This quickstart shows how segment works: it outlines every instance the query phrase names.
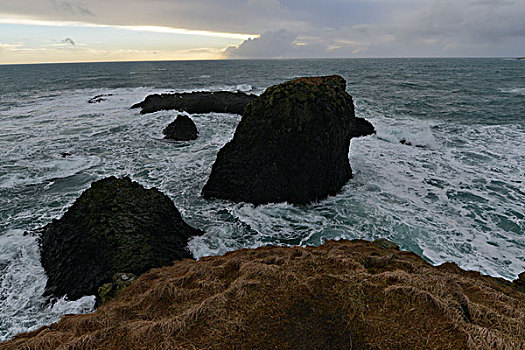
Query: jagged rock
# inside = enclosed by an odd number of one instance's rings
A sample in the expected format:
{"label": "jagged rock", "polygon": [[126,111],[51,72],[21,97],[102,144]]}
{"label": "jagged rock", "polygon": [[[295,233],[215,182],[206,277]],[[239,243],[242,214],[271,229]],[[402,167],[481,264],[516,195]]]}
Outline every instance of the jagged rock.
{"label": "jagged rock", "polygon": [[162,110],[175,110],[184,111],[191,114],[202,113],[212,113],[210,112],[222,113],[243,114],[245,106],[257,98],[257,96],[240,92],[232,92],[222,91],[220,92],[200,92],[148,95],[145,100],[132,106],[131,108],[141,108],[141,114],[153,113]]}
{"label": "jagged rock", "polygon": [[163,130],[163,134],[165,135],[165,139],[169,139],[177,141],[187,141],[194,140],[198,138],[198,131],[196,126],[190,117],[183,115],[178,115],[176,119],[171,123]]}
{"label": "jagged rock", "polygon": [[348,157],[351,138],[373,134],[375,129],[368,121],[355,117],[352,98],[346,91],[346,82],[340,75],[326,77],[301,78],[268,88],[257,100],[247,106],[243,117],[232,140],[220,150],[208,181],[202,192],[205,197],[211,197],[262,204],[273,202],[286,202],[298,204],[304,204],[336,194],[352,175]]}
{"label": "jagged rock", "polygon": [[48,279],[44,295],[60,297],[66,294],[71,301],[86,295],[96,295],[98,287],[105,283],[112,281],[112,276],[116,273],[124,271],[138,275],[152,268],[171,264],[173,261],[193,257],[187,249],[187,242],[190,237],[203,233],[189,226],[183,221],[179,212],[171,200],[156,189],[147,189],[127,178],[118,179],[113,176],[96,182],[78,198],[61,219],[53,221],[43,228],[40,238],[41,254],[41,261]]}
{"label": "jagged rock", "polygon": [[88,103],[92,103],[91,104],[95,103],[99,103],[108,99],[104,98],[107,97],[114,96],[111,94],[100,94],[102,95],[98,95],[88,100]]}

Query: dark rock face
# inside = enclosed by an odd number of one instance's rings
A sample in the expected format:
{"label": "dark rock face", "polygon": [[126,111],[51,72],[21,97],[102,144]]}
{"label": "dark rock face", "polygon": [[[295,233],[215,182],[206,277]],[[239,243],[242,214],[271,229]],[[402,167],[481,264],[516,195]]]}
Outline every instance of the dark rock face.
{"label": "dark rock face", "polygon": [[60,297],[66,294],[71,301],[86,295],[95,295],[99,286],[112,281],[113,274],[124,271],[138,275],[154,267],[170,265],[173,261],[192,257],[191,253],[186,249],[189,237],[202,234],[200,230],[192,228],[183,221],[179,212],[169,198],[156,189],[147,189],[127,178],[118,179],[113,176],[96,182],[78,198],[61,219],[53,221],[43,228],[40,239],[41,253],[41,261],[48,277],[45,295]]}
{"label": "dark rock face", "polygon": [[176,119],[171,123],[163,130],[163,134],[165,135],[165,139],[169,139],[177,141],[188,141],[197,139],[198,135],[198,130],[192,119],[185,115],[178,115]]}
{"label": "dark rock face", "polygon": [[304,204],[336,194],[352,175],[348,157],[350,141],[352,137],[366,136],[374,133],[374,128],[368,121],[355,117],[352,98],[346,91],[346,81],[338,75],[327,77],[302,78],[268,88],[257,100],[247,106],[243,117],[232,140],[220,150],[209,179],[202,192],[204,196],[261,204],[273,202],[287,202],[297,204]]}
{"label": "dark rock face", "polygon": [[517,279],[513,281],[513,285],[515,288],[515,289],[524,293],[525,293],[525,272],[522,272],[518,277]]}
{"label": "dark rock face", "polygon": [[162,110],[175,110],[184,111],[191,114],[202,113],[212,113],[210,112],[222,113],[243,114],[245,106],[257,98],[257,95],[251,95],[240,92],[224,92],[200,92],[153,95],[147,96],[143,102],[135,104],[130,108],[141,108],[141,114],[153,113]]}

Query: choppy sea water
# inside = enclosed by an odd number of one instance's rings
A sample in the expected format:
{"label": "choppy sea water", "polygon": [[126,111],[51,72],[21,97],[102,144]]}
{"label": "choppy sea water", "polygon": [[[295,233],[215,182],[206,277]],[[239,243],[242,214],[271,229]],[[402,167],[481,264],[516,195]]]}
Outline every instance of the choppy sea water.
{"label": "choppy sea water", "polygon": [[[23,236],[24,231],[37,228],[60,216],[93,181],[111,175],[128,176],[148,187],[157,187],[171,197],[187,222],[206,231],[205,235],[191,241],[189,247],[196,257],[219,254],[240,248],[251,248],[271,244],[296,245],[317,245],[328,239],[353,238],[373,239],[384,237],[436,264],[451,260],[466,268],[513,280],[525,267],[525,62],[501,59],[353,59],[348,60],[219,61],[201,62],[111,63],[16,66],[0,66],[0,341],[58,320],[63,314],[91,312],[95,298],[86,297],[76,301],[61,300],[50,307],[41,296],[46,282],[35,237]],[[128,108],[151,93],[176,91],[215,90],[240,90],[258,94],[271,85],[300,76],[339,74],[348,80],[348,92],[354,96],[357,116],[368,118],[377,128],[377,135],[352,140],[350,159],[354,177],[338,195],[308,206],[272,204],[257,207],[220,200],[206,200],[199,196],[218,151],[232,137],[240,116],[226,114],[191,115],[200,132],[199,140],[174,144],[163,140],[162,129],[176,117],[176,111],[165,111],[143,116]],[[88,99],[101,94],[109,95],[101,103],[89,104]],[[399,140],[407,140],[412,146],[401,144]],[[72,155],[63,159],[62,152]]]}

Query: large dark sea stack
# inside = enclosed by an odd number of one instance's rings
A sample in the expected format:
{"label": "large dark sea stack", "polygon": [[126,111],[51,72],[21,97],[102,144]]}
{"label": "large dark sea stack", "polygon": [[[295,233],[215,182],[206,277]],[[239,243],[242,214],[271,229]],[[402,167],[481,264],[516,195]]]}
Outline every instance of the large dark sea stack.
{"label": "large dark sea stack", "polygon": [[261,204],[284,201],[295,204],[304,204],[336,194],[352,175],[348,157],[351,138],[373,134],[375,129],[368,121],[355,117],[352,98],[346,91],[346,81],[340,76],[321,77],[301,78],[268,88],[257,100],[248,105],[232,140],[220,150],[209,179],[203,190],[204,196]]}
{"label": "large dark sea stack", "polygon": [[183,221],[179,212],[171,200],[156,189],[147,189],[127,178],[118,179],[113,176],[93,183],[76,201],[60,220],[54,220],[44,228],[40,239],[42,264],[48,277],[45,294],[60,297],[66,294],[70,300],[74,300],[86,295],[94,295],[102,284],[112,281],[112,276],[116,273],[133,273],[138,275],[154,267],[170,265],[173,261],[193,257],[187,249],[187,242],[190,237],[203,233],[189,226]]}
{"label": "large dark sea stack", "polygon": [[178,115],[176,119],[171,123],[163,130],[163,134],[165,135],[165,139],[168,139],[178,141],[187,141],[194,140],[198,138],[198,131],[196,126],[190,117],[183,115]]}
{"label": "large dark sea stack", "polygon": [[145,100],[132,106],[131,108],[141,108],[141,114],[153,113],[162,110],[177,110],[187,112],[191,114],[202,113],[212,113],[210,112],[222,113],[243,114],[245,106],[257,98],[257,96],[240,92],[235,92],[221,91],[219,92],[200,92],[148,95]]}

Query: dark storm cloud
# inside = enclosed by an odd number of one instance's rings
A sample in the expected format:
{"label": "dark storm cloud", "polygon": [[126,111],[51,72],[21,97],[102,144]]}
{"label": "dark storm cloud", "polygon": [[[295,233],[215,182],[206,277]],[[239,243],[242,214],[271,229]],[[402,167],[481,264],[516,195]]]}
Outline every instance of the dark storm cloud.
{"label": "dark storm cloud", "polygon": [[[337,8],[333,8],[334,24],[315,27],[306,27],[297,34],[295,42],[285,41],[279,36],[269,36],[262,40],[253,40],[240,46],[237,51],[227,50],[228,56],[252,58],[254,52],[258,52],[258,46],[264,47],[264,52],[268,54],[272,45],[269,41],[274,39],[279,57],[303,57],[402,56],[513,56],[522,55],[525,50],[525,1],[501,0],[451,0],[429,1],[422,0],[418,2],[400,1],[398,7],[393,7],[393,2],[381,1],[371,2],[365,7],[357,6],[359,2],[355,2],[356,12],[362,14],[361,18],[345,24],[335,12]],[[341,7],[341,14],[347,13],[350,9],[347,4]],[[330,17],[326,10],[321,16],[328,22]],[[381,12],[374,19],[371,9]],[[302,41],[305,45],[297,46],[296,41]]]}
{"label": "dark storm cloud", "polygon": [[50,1],[32,0],[0,0],[0,12],[40,20],[88,21],[95,24],[112,25],[150,25],[224,32],[262,34],[262,38],[247,41],[237,48],[228,48],[225,54],[229,57],[319,57],[386,56],[440,56],[475,55],[488,56],[523,55],[525,48],[525,1],[521,0],[288,0],[160,0],[153,1],[133,0],[92,0],[86,3],[74,0],[54,0]]}
{"label": "dark storm cloud", "polygon": [[91,11],[82,3],[78,3],[67,1],[51,0],[51,3],[54,9],[58,12],[63,12],[74,15],[85,16],[95,16],[95,14]]}

